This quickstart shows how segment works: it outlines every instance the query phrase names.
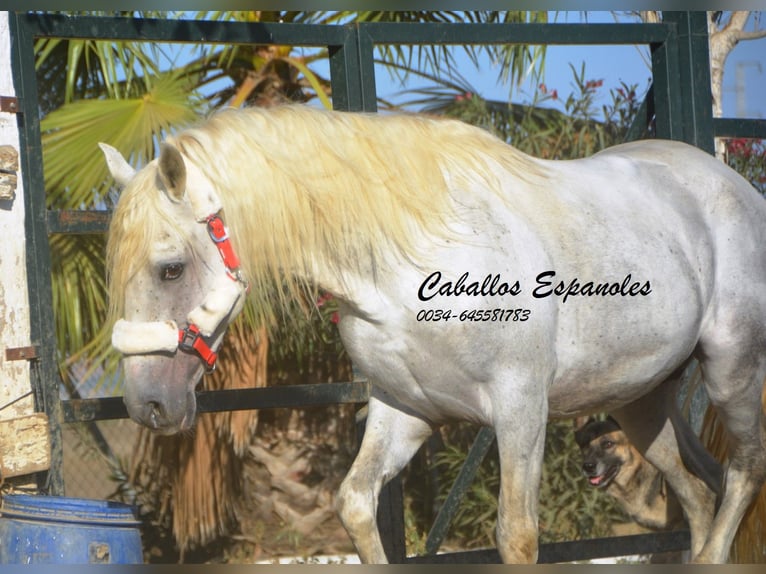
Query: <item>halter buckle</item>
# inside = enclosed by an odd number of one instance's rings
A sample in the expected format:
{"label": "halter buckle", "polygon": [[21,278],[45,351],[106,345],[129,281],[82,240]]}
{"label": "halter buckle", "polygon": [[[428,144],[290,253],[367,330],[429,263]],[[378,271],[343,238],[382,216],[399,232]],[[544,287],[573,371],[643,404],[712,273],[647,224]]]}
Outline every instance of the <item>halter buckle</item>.
{"label": "halter buckle", "polygon": [[191,324],[183,329],[179,329],[179,339],[178,346],[180,350],[193,354],[197,354],[207,366],[207,372],[211,373],[215,370],[217,357],[217,353],[213,351],[195,324]]}
{"label": "halter buckle", "polygon": [[240,262],[234,250],[229,237],[227,228],[221,218],[216,214],[211,214],[206,220],[208,233],[211,239],[215,244],[223,261],[225,267],[230,274],[238,270],[240,266]]}

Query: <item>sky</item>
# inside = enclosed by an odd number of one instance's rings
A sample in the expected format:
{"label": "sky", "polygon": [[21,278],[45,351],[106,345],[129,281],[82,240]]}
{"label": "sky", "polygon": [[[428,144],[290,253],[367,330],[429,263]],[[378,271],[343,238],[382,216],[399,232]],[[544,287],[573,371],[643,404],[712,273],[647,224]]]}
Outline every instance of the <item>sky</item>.
{"label": "sky", "polygon": [[[564,100],[574,90],[572,65],[578,72],[584,62],[586,80],[603,80],[603,87],[597,92],[601,99],[596,102],[601,104],[609,102],[609,90],[619,88],[622,82],[629,86],[635,85],[639,96],[643,96],[651,79],[650,59],[648,46],[614,45],[547,46],[544,83],[548,90],[556,90],[560,101],[545,103],[562,109]],[[766,117],[766,53],[766,37],[758,40],[740,42],[731,53],[726,63],[724,78],[724,117],[761,119]],[[511,86],[498,84],[499,67],[485,59],[478,70],[459,47],[454,51],[459,62],[458,70],[484,99],[507,101]],[[555,16],[557,22],[577,23],[586,18],[588,23],[615,23],[614,13],[609,11],[560,11],[550,14],[551,22]],[[394,101],[402,101],[397,95],[404,89],[383,67],[376,69],[376,84],[378,95]],[[512,101],[519,103],[529,103],[539,82],[528,82],[513,90]],[[329,78],[329,64],[325,61],[311,65],[318,73]],[[748,27],[766,28],[766,19],[759,23],[752,15]],[[413,80],[407,87],[428,85],[423,81]],[[622,18],[619,22],[633,22],[638,21]]]}
{"label": "sky", "polygon": [[[648,47],[644,46],[549,46],[547,50],[544,82],[548,90],[556,89],[560,97],[564,98],[574,90],[571,63],[579,73],[581,65],[585,63],[586,79],[603,80],[602,103],[607,100],[609,88],[619,88],[622,83],[637,86],[639,95],[643,95],[651,78]],[[724,78],[724,117],[766,118],[766,38],[757,40],[742,42],[734,48],[726,63]],[[490,99],[507,100],[510,86],[497,84],[498,68],[487,61],[478,71],[471,62],[458,51],[459,70],[483,98]],[[387,73],[376,73],[376,83],[379,96],[391,96],[402,90],[401,86],[389,79]],[[537,82],[527,82],[514,92],[513,101],[528,102]],[[611,12],[587,12],[587,18],[590,23],[615,22]],[[570,12],[565,15],[559,14],[559,21],[578,23],[583,12]],[[760,24],[766,28],[766,21]]]}

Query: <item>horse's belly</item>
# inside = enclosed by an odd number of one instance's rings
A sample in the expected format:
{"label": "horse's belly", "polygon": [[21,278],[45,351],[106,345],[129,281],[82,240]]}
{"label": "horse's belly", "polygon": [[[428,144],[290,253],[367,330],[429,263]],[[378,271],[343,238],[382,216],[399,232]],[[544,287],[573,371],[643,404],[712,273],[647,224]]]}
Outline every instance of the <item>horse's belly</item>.
{"label": "horse's belly", "polygon": [[602,373],[596,378],[577,377],[567,381],[559,381],[551,387],[548,397],[549,418],[559,419],[610,411],[630,403],[639,398],[667,378],[674,369],[643,369],[640,373],[632,377],[621,374],[614,376],[608,373]]}
{"label": "horse's belly", "polygon": [[702,301],[694,298],[696,293],[690,286],[672,292],[665,289],[652,301],[626,301],[614,302],[619,306],[625,304],[622,313],[612,309],[599,317],[599,313],[589,314],[590,320],[584,322],[566,321],[560,327],[557,345],[557,369],[548,392],[550,417],[560,418],[598,411],[607,411],[635,400],[663,381],[690,357],[698,342],[705,309]]}
{"label": "horse's belly", "polygon": [[487,425],[491,420],[491,403],[488,392],[488,378],[484,373],[492,363],[485,355],[474,353],[474,357],[465,357],[470,346],[449,336],[449,331],[433,324],[430,335],[412,337],[410,333],[378,324],[372,324],[353,316],[342,317],[339,325],[345,348],[357,367],[368,376],[373,384],[384,391],[393,402],[402,405],[433,423],[441,423],[455,418]]}

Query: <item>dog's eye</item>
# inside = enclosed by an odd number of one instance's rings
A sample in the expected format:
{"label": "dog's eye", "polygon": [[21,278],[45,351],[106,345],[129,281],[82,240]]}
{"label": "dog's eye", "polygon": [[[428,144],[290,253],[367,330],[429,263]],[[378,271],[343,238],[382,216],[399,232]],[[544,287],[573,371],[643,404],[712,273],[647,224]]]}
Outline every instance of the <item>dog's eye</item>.
{"label": "dog's eye", "polygon": [[160,272],[160,276],[161,280],[166,281],[174,281],[178,279],[183,275],[184,269],[184,265],[181,263],[170,263],[162,266]]}
{"label": "dog's eye", "polygon": [[606,440],[602,441],[601,445],[603,449],[610,449],[614,447],[614,442],[610,440]]}

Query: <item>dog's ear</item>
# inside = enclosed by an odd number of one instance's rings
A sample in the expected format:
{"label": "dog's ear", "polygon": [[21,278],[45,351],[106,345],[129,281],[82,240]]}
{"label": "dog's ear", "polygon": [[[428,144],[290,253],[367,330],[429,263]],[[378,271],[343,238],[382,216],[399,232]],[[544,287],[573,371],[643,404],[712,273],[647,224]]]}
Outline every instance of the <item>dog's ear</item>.
{"label": "dog's ear", "polygon": [[616,419],[615,419],[610,415],[609,414],[605,420],[611,423],[617,427],[619,429],[621,429],[621,427],[617,421]]}
{"label": "dog's ear", "polygon": [[589,417],[578,417],[573,420],[574,430],[574,439],[579,448],[583,448],[591,441],[591,432],[588,426],[596,420],[591,416]]}
{"label": "dog's ear", "polygon": [[574,438],[575,442],[578,447],[582,448],[587,442],[584,437],[584,430],[585,429],[581,428],[574,431]]}

